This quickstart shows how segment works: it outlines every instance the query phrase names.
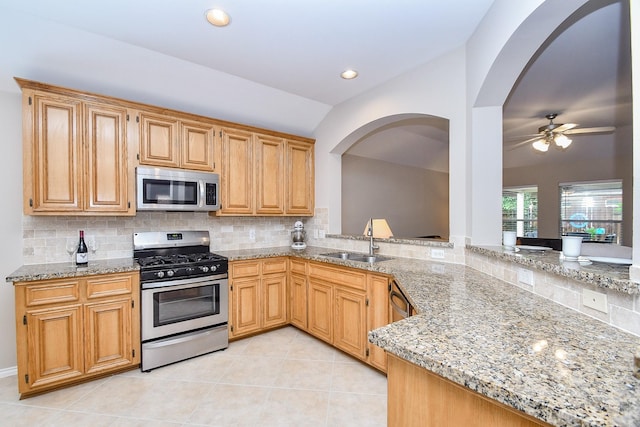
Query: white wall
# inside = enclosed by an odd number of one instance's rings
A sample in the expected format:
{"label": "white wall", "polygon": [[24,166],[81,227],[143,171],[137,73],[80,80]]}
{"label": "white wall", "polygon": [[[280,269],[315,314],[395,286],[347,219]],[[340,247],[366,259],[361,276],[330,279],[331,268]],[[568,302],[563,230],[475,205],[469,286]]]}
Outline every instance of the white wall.
{"label": "white wall", "polygon": [[[2,240],[0,247],[0,277],[3,282],[5,277],[22,265],[22,182],[21,95],[15,94],[0,92],[0,135],[2,135],[2,167],[0,171],[0,198],[2,202],[0,228],[0,233]],[[16,365],[14,297],[13,288],[11,283],[0,283],[0,340],[0,370]]]}
{"label": "white wall", "polygon": [[369,217],[386,219],[395,237],[416,237],[428,235],[438,235],[448,239],[449,199],[449,177],[447,173],[406,166],[352,155],[342,155],[342,234],[362,234]]}
{"label": "white wall", "polygon": [[450,158],[449,162],[450,178],[450,235],[454,241],[456,236],[465,237],[467,232],[464,216],[466,200],[464,184],[466,173],[466,129],[467,123],[465,111],[465,50],[460,48],[386,83],[363,95],[350,100],[333,108],[316,130],[316,176],[322,178],[316,180],[316,206],[328,208],[329,219],[329,232],[334,233],[341,233],[341,194],[340,155],[362,135],[362,130],[372,122],[385,118],[413,113],[430,115],[449,119]]}

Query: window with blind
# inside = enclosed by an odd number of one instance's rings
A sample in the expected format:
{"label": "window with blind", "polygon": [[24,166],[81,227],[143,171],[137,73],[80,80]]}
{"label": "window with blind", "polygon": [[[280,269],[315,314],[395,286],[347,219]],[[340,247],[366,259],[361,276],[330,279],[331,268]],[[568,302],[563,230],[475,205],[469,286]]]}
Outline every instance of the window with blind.
{"label": "window with blind", "polygon": [[527,186],[525,187],[516,187],[504,188],[502,197],[503,227],[503,231],[516,231],[517,236],[522,237],[537,237],[538,231],[538,191],[537,186]]}
{"label": "window with blind", "polygon": [[562,235],[573,235],[582,236],[584,241],[597,241],[621,244],[622,218],[622,207],[623,193],[621,180],[560,184],[560,226]]}

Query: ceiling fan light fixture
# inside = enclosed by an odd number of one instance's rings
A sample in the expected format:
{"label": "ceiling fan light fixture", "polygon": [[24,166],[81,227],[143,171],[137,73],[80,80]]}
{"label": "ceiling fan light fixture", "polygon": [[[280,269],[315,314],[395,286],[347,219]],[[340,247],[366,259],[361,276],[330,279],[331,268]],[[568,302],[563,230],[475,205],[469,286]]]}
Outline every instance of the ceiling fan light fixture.
{"label": "ceiling fan light fixture", "polygon": [[549,145],[544,139],[540,139],[533,142],[532,147],[536,150],[541,152],[545,152],[548,151]]}
{"label": "ceiling fan light fixture", "polygon": [[205,16],[208,22],[213,25],[218,27],[222,27],[227,26],[230,22],[230,16],[224,11],[220,9],[210,9],[206,11]]}
{"label": "ceiling fan light fixture", "polygon": [[554,138],[555,145],[563,149],[566,149],[572,142],[573,141],[566,136],[567,135],[561,134],[557,134]]}

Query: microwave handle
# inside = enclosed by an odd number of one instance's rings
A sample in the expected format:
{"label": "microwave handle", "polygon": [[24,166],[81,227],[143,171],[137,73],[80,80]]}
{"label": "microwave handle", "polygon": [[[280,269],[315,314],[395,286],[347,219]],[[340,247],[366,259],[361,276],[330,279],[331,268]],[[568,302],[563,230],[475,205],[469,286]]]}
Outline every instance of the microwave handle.
{"label": "microwave handle", "polygon": [[198,180],[199,192],[199,201],[198,205],[199,207],[203,207],[206,203],[206,184],[204,180]]}

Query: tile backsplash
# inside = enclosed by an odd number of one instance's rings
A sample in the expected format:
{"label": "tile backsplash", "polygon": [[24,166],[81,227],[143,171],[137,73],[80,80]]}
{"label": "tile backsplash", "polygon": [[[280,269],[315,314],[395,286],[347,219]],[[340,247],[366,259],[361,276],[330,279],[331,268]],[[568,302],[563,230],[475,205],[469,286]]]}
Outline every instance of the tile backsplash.
{"label": "tile backsplash", "polygon": [[296,220],[302,220],[306,227],[313,227],[314,218],[282,217],[215,217],[199,212],[140,212],[134,217],[107,217],[23,216],[23,264],[32,264],[64,262],[71,259],[65,248],[67,240],[78,242],[78,230],[84,230],[86,242],[95,241],[97,245],[95,252],[89,254],[90,259],[132,258],[133,247],[131,238],[134,232],[174,230],[209,230],[211,237],[211,251],[282,246],[288,246],[291,242],[290,234]]}

